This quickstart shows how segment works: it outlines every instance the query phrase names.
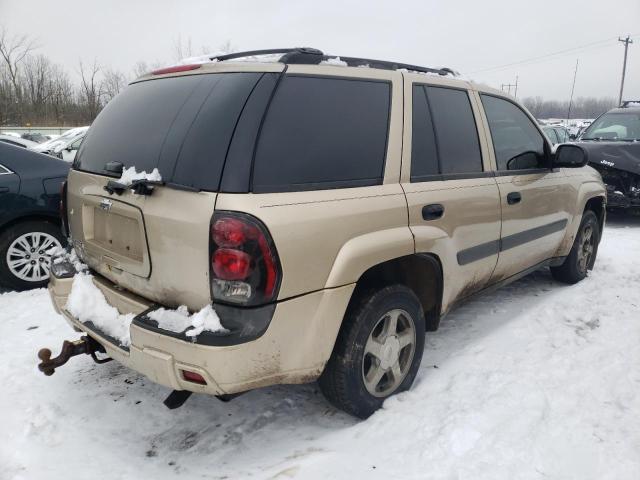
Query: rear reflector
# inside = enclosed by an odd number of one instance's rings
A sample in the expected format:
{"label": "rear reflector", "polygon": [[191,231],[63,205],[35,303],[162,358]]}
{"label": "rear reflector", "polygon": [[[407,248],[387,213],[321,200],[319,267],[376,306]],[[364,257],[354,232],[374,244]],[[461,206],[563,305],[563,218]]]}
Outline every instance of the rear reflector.
{"label": "rear reflector", "polygon": [[173,73],[188,71],[197,69],[201,68],[202,64],[191,64],[187,65],[182,65],[164,68],[152,71],[151,74],[154,75],[159,75]]}
{"label": "rear reflector", "polygon": [[184,379],[187,381],[203,385],[206,385],[207,383],[203,376],[195,372],[184,370],[182,370],[182,374]]}

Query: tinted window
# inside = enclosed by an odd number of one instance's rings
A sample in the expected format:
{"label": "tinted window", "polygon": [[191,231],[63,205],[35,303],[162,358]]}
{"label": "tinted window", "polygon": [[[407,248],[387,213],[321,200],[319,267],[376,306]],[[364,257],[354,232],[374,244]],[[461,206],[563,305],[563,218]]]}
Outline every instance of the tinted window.
{"label": "tinted window", "polygon": [[547,162],[544,147],[544,138],[527,115],[516,105],[506,100],[487,95],[481,95],[482,102],[487,116],[494,147],[498,170],[512,170],[536,168],[546,168]]}
{"label": "tinted window", "polygon": [[106,175],[105,164],[114,161],[120,162],[126,167],[135,166],[137,170],[149,172],[158,167],[164,180],[207,190],[217,190],[230,139],[238,117],[252,89],[262,74],[258,73],[226,73],[222,74],[190,75],[139,82],[128,87],[111,101],[107,105],[94,122],[79,150],[74,165],[78,169]]}
{"label": "tinted window", "polygon": [[300,76],[283,77],[270,105],[256,148],[253,179],[253,191],[260,192],[351,187],[378,184],[382,182],[389,119],[390,97],[390,84],[386,82]]}
{"label": "tinted window", "polygon": [[425,90],[423,86],[419,85],[413,85],[412,114],[412,142],[411,165],[411,181],[420,181],[422,176],[438,174],[439,170],[436,144],[432,120],[429,110]]}
{"label": "tinted window", "polygon": [[434,124],[441,169],[441,174],[483,172],[482,160],[476,126],[468,94],[464,91],[438,87],[426,87],[427,95]]}

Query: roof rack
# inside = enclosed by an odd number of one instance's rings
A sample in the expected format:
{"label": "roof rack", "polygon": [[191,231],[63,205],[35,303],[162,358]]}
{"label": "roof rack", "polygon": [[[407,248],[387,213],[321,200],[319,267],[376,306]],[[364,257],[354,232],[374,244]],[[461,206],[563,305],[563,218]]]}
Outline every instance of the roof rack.
{"label": "roof rack", "polygon": [[263,55],[271,55],[282,54],[279,60],[280,63],[289,64],[307,64],[316,65],[328,60],[337,59],[352,67],[365,67],[389,70],[405,70],[422,73],[430,73],[444,76],[449,75],[457,76],[456,72],[449,68],[431,68],[396,62],[354,57],[347,57],[331,55],[326,55],[320,50],[314,48],[304,47],[298,48],[287,48],[258,50],[239,52],[223,55],[208,57],[212,61],[225,61],[234,59],[251,57]]}
{"label": "roof rack", "polygon": [[640,100],[624,100],[626,101],[622,101],[622,103],[620,106],[620,108],[626,108],[640,106]]}

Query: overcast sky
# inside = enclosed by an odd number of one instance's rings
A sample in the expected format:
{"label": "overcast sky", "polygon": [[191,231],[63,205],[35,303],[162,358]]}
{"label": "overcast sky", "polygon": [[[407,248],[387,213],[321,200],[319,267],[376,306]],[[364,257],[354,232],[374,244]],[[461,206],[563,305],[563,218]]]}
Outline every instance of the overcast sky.
{"label": "overcast sky", "polygon": [[[447,66],[498,88],[519,78],[518,97],[535,96],[568,100],[576,62],[579,58],[575,96],[618,96],[624,45],[616,41],[618,36],[633,35],[635,43],[630,46],[624,98],[640,99],[640,0],[531,0],[527,1],[477,0],[396,0],[350,2],[346,0],[285,1],[119,0],[0,0],[0,23],[15,34],[28,34],[37,39],[41,51],[75,76],[79,59],[130,72],[137,61],[171,63],[178,37],[185,43],[190,38],[194,51],[200,52],[202,46],[216,48],[228,41],[238,50],[296,46],[313,46],[327,53],[395,60],[427,66]],[[500,69],[495,67],[561,52],[565,53]]]}

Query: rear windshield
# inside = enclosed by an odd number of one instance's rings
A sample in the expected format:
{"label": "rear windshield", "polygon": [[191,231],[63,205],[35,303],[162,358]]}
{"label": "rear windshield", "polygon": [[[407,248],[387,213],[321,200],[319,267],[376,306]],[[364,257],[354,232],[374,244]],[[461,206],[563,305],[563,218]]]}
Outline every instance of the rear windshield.
{"label": "rear windshield", "polygon": [[157,167],[164,181],[204,190],[218,191],[221,174],[230,141],[238,118],[252,89],[263,74],[247,72],[238,73],[202,74],[165,78],[135,83],[127,88],[110,102],[94,121],[75,159],[74,168],[102,175],[112,175],[104,169],[108,162],[121,162],[125,168],[134,166],[136,170],[150,172]]}

